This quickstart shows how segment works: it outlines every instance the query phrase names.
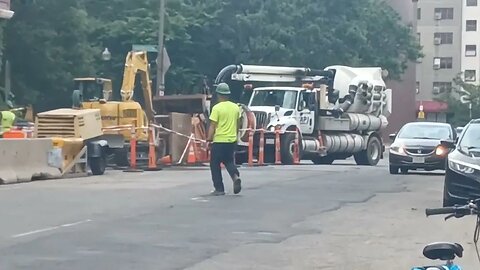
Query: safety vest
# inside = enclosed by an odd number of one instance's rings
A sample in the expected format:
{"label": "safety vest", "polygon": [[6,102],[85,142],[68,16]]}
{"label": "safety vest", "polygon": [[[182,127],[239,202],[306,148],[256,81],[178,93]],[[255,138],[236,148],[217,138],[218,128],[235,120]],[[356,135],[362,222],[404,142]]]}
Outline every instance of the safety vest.
{"label": "safety vest", "polygon": [[14,123],[16,116],[13,112],[7,111],[2,111],[1,114],[1,125],[0,134],[2,134],[5,132],[10,131],[10,130]]}

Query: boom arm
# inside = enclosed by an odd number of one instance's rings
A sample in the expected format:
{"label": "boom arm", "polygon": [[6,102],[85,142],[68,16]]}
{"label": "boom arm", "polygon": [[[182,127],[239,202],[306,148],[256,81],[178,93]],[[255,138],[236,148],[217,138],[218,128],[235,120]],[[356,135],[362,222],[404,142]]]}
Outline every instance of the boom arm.
{"label": "boom arm", "polygon": [[146,52],[136,52],[131,51],[127,55],[126,59],[122,86],[121,89],[121,93],[122,101],[126,102],[133,101],[134,90],[135,84],[136,74],[140,73],[141,77],[141,81],[145,103],[145,112],[149,121],[153,121],[154,119],[155,112],[153,108],[152,93],[149,74],[148,60]]}

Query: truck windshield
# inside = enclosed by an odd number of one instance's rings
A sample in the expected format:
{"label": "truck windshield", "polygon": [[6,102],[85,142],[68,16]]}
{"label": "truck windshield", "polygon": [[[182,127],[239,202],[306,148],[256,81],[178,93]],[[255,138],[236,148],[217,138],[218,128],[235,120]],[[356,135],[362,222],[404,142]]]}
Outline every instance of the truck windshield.
{"label": "truck windshield", "polygon": [[297,95],[298,91],[284,90],[255,90],[251,101],[250,106],[279,106],[283,108],[290,109],[295,109]]}

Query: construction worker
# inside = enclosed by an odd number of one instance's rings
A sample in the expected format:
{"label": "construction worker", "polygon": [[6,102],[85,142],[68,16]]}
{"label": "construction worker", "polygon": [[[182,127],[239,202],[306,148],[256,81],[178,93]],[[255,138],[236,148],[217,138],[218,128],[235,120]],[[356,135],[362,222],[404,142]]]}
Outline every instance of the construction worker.
{"label": "construction worker", "polygon": [[211,144],[211,149],[210,166],[214,189],[210,195],[217,196],[225,195],[224,187],[221,169],[221,163],[223,163],[233,181],[234,189],[234,194],[238,194],[241,190],[241,183],[240,174],[234,162],[234,155],[237,142],[237,138],[240,115],[240,109],[238,105],[230,101],[229,98],[231,93],[229,87],[226,83],[222,83],[217,86],[216,91],[218,98],[218,103],[212,109],[210,117],[210,124],[207,141]]}
{"label": "construction worker", "polygon": [[0,132],[0,136],[3,136],[3,133],[6,132],[10,131],[10,130],[14,124],[16,119],[16,115],[13,112],[9,111],[0,111],[0,125],[1,129]]}

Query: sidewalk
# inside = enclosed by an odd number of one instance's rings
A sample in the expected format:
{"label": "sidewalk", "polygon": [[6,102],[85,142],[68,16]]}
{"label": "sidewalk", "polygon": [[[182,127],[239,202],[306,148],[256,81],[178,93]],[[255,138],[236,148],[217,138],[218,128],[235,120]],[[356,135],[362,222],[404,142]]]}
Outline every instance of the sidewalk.
{"label": "sidewalk", "polygon": [[298,235],[277,243],[253,244],[239,247],[224,254],[219,255],[194,266],[190,269],[227,269],[342,269],[368,270],[373,269],[410,269],[415,265],[424,265],[432,263],[422,256],[423,245],[433,242],[446,241],[461,243],[465,249],[464,258],[456,260],[466,269],[478,269],[480,265],[477,261],[473,241],[475,217],[468,217],[460,220],[454,219],[445,222],[441,216],[425,218],[424,208],[440,206],[442,193],[443,176],[434,177],[414,175],[398,176],[397,180],[406,182],[406,192],[391,194],[380,194],[365,203],[346,205],[337,211],[325,213],[294,225],[313,231],[308,235]]}

